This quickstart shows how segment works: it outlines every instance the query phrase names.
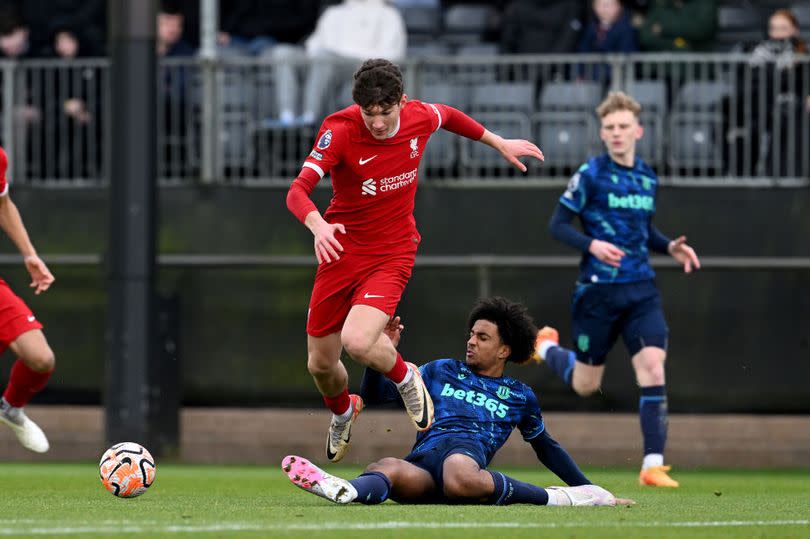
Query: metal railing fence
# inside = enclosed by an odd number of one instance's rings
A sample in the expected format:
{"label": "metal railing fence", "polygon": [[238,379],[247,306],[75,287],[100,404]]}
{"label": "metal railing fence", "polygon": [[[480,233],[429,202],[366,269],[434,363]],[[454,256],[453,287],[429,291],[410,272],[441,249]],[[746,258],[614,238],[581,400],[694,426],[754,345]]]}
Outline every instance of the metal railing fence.
{"label": "metal railing fence", "polygon": [[[792,186],[810,183],[810,58],[796,56],[791,64],[756,63],[746,54],[637,54],[629,55],[446,56],[402,62],[409,97],[448,104],[467,111],[498,134],[535,140],[547,156],[546,164],[531,163],[528,175],[518,174],[488,148],[440,131],[428,146],[422,165],[422,180],[468,186],[527,184],[559,186],[589,156],[601,151],[595,107],[609,90],[625,89],[641,102],[645,135],[639,143],[639,154],[657,170],[664,183],[700,185]],[[247,186],[285,186],[296,175],[312,144],[322,116],[351,103],[351,63],[311,63],[303,56],[290,55],[278,61],[265,58],[163,59],[158,67],[158,174],[161,185],[228,184]],[[111,107],[126,105],[109,102],[109,62],[105,59],[68,61],[50,60],[0,63],[2,143],[10,155],[10,178],[21,184],[64,187],[106,184],[109,180],[109,140],[105,133]],[[320,88],[307,84],[315,69],[326,68]],[[302,118],[302,107],[315,102],[314,122]],[[282,117],[282,108],[292,108],[292,119]]]}

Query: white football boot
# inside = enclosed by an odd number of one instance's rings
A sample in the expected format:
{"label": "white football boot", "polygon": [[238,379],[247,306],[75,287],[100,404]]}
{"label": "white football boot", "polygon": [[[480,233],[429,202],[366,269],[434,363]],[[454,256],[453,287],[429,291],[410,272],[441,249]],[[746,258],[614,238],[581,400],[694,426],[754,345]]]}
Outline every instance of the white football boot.
{"label": "white football boot", "polygon": [[49,449],[49,443],[46,436],[39,426],[27,417],[22,408],[13,407],[4,399],[0,399],[0,422],[4,423],[12,429],[23,446],[32,451],[39,453],[46,453]]}

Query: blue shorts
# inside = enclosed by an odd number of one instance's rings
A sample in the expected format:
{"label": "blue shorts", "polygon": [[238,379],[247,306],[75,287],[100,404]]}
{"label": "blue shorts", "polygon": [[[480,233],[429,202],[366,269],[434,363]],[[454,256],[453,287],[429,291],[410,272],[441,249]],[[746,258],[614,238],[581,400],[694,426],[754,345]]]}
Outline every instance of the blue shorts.
{"label": "blue shorts", "polygon": [[669,331],[664,316],[659,293],[653,279],[639,282],[604,284],[578,283],[573,295],[572,316],[572,331],[574,346],[578,360],[589,365],[601,365],[620,334],[631,357],[644,347],[651,346],[666,350]]}
{"label": "blue shorts", "polygon": [[474,459],[481,469],[486,469],[487,461],[484,450],[480,443],[473,440],[449,436],[443,436],[444,440],[440,440],[429,447],[419,449],[406,456],[404,460],[427,471],[433,479],[437,487],[438,492],[443,492],[443,463],[451,454],[464,454]]}

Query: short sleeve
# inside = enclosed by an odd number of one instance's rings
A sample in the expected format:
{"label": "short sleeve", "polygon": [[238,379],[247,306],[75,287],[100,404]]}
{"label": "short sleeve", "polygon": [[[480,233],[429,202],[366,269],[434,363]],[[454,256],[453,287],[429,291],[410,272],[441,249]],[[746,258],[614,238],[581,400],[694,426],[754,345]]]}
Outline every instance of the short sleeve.
{"label": "short sleeve", "polygon": [[348,134],[347,131],[341,122],[337,122],[327,118],[322,124],[312,150],[305,160],[303,167],[312,169],[322,178],[336,165],[342,160],[342,150],[346,147]]}

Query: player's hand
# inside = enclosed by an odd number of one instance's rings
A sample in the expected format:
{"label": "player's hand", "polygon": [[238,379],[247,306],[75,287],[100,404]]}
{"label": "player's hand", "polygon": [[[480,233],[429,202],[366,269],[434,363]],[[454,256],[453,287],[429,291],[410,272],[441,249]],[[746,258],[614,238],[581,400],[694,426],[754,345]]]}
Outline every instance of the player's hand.
{"label": "player's hand", "polygon": [[612,267],[620,267],[621,261],[625,254],[625,252],[614,245],[605,241],[593,239],[589,247],[589,252],[600,261]]}
{"label": "player's hand", "polygon": [[324,263],[329,263],[340,259],[339,253],[344,250],[341,244],[334,235],[338,232],[345,234],[345,228],[343,224],[336,223],[332,224],[324,221],[313,229],[314,238],[314,247],[317,260],[319,264]]}
{"label": "player's hand", "polygon": [[31,276],[32,280],[30,287],[35,289],[34,293],[38,295],[48,289],[55,279],[46,265],[37,255],[29,255],[24,258],[24,262],[27,270]]}
{"label": "player's hand", "polygon": [[392,343],[394,347],[397,347],[400,340],[402,331],[404,331],[404,326],[401,322],[401,318],[398,316],[393,316],[389,321],[383,330],[383,333],[388,336]]}
{"label": "player's hand", "polygon": [[502,143],[499,150],[503,157],[522,172],[528,171],[526,165],[519,161],[518,157],[532,157],[540,161],[544,161],[544,156],[541,150],[534,144],[526,140],[520,139],[502,139]]}
{"label": "player's hand", "polygon": [[693,269],[700,269],[700,262],[693,248],[686,244],[686,236],[681,236],[671,241],[668,247],[669,254],[679,262],[683,267],[685,273],[691,273]]}

